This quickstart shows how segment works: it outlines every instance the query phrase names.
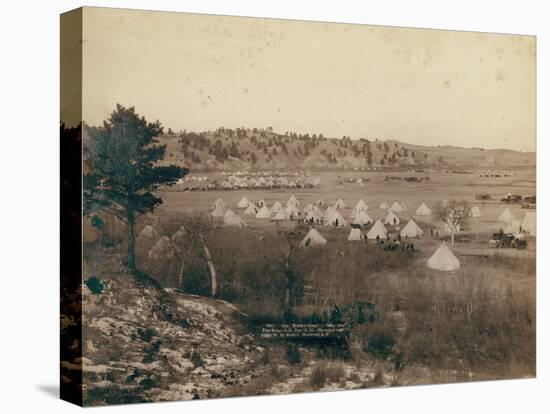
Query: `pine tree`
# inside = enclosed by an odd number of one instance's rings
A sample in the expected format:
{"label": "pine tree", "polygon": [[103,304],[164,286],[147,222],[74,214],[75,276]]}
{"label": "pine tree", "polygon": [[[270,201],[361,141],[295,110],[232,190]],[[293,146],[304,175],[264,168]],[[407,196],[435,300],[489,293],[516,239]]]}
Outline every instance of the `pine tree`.
{"label": "pine tree", "polygon": [[85,144],[84,161],[87,172],[83,179],[83,188],[85,207],[88,211],[96,209],[106,209],[120,219],[127,223],[127,264],[132,270],[136,270],[135,251],[135,222],[139,216],[151,211],[163,201],[154,193],[160,186],[173,185],[180,178],[187,174],[189,170],[173,165],[161,166],[156,163],[164,158],[166,146],[158,144],[156,138],[163,133],[160,122],[150,123],[136,113],[134,107],[126,108],[118,104],[109,119],[105,121],[102,127],[85,127]]}

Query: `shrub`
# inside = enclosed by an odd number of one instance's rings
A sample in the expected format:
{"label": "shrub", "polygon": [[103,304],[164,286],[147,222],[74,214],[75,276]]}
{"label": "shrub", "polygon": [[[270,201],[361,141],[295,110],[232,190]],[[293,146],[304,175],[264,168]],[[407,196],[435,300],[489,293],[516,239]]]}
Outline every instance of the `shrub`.
{"label": "shrub", "polygon": [[287,360],[291,365],[295,365],[299,364],[302,360],[302,358],[301,353],[299,348],[297,345],[291,344],[293,345],[289,345],[287,350],[286,357],[287,355]]}
{"label": "shrub", "polygon": [[157,341],[151,343],[145,346],[144,350],[145,354],[142,361],[144,363],[150,363],[154,361],[158,352],[160,349],[161,342],[157,340]]}
{"label": "shrub", "polygon": [[149,327],[144,329],[140,327],[137,331],[138,335],[139,335],[140,339],[146,342],[150,342],[153,336],[156,336],[156,331]]}
{"label": "shrub", "polygon": [[323,387],[327,383],[332,383],[339,382],[345,375],[345,371],[343,365],[340,363],[322,361],[313,367],[309,381],[311,386],[318,389]]}
{"label": "shrub", "polygon": [[198,352],[194,351],[193,351],[190,356],[190,359],[193,364],[194,368],[201,367],[204,365],[204,362],[201,356]]}
{"label": "shrub", "polygon": [[96,228],[100,230],[103,230],[104,226],[104,223],[102,219],[98,216],[93,216],[90,221],[92,226],[92,227]]}
{"label": "shrub", "polygon": [[102,283],[99,279],[95,277],[91,277],[85,281],[85,283],[89,290],[94,294],[99,294],[103,292],[104,287]]}
{"label": "shrub", "polygon": [[381,323],[383,322],[376,322],[366,332],[364,336],[364,351],[369,353],[378,358],[385,359],[392,354],[393,348],[396,344],[396,330],[391,322]]}

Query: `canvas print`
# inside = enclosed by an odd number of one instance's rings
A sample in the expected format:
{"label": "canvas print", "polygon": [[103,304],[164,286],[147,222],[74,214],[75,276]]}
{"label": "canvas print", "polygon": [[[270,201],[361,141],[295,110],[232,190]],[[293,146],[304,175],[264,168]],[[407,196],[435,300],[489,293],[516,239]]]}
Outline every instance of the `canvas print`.
{"label": "canvas print", "polygon": [[536,373],[536,187],[535,86],[536,42],[533,36],[220,16],[86,7],[61,15],[61,137],[62,178],[61,397],[85,406],[390,387],[535,377]]}

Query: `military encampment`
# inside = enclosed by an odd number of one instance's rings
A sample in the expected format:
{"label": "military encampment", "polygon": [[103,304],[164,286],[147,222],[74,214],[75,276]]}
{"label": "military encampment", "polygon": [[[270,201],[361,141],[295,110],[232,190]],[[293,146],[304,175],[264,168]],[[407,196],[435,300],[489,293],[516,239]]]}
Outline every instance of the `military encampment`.
{"label": "military encampment", "polygon": [[[83,277],[74,296],[82,299],[82,329],[74,346],[84,349],[80,358],[68,357],[63,366],[81,369],[87,404],[194,399],[535,377],[536,361],[536,310],[537,196],[532,95],[534,42],[527,37],[504,43],[499,35],[373,27],[363,32],[361,26],[217,17],[208,23],[204,15],[194,15],[186,22],[141,19],[126,41],[99,42],[103,36],[85,37],[84,46],[116,56],[122,43],[136,52],[108,64],[116,78],[102,78],[102,67],[93,66],[83,74],[101,81],[85,89],[96,96],[90,109],[96,116],[81,125],[83,164]],[[143,25],[152,26],[164,42],[149,42],[139,34]],[[103,29],[110,33],[134,18],[122,15]],[[62,329],[76,331],[73,318],[63,318]],[[137,80],[135,73],[157,73]],[[145,46],[154,57],[137,52]],[[448,39],[466,37],[466,44]]]}

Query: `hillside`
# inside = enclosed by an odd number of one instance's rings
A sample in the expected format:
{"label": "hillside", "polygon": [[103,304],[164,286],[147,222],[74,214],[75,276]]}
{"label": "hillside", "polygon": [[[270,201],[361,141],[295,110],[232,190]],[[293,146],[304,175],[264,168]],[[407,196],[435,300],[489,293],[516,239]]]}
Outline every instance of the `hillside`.
{"label": "hillside", "polygon": [[190,132],[175,133],[171,131],[159,138],[160,143],[167,145],[167,156],[164,162],[185,166],[193,171],[244,170],[296,170],[357,169],[369,167],[393,169],[504,169],[522,167],[534,167],[536,160],[535,153],[528,153],[499,149],[464,148],[449,146],[430,147],[414,145],[393,140],[371,140],[363,138],[354,141],[347,136],[339,139],[307,134],[303,135],[287,132],[281,135],[270,129],[232,129],[220,128],[216,130],[198,133]]}

